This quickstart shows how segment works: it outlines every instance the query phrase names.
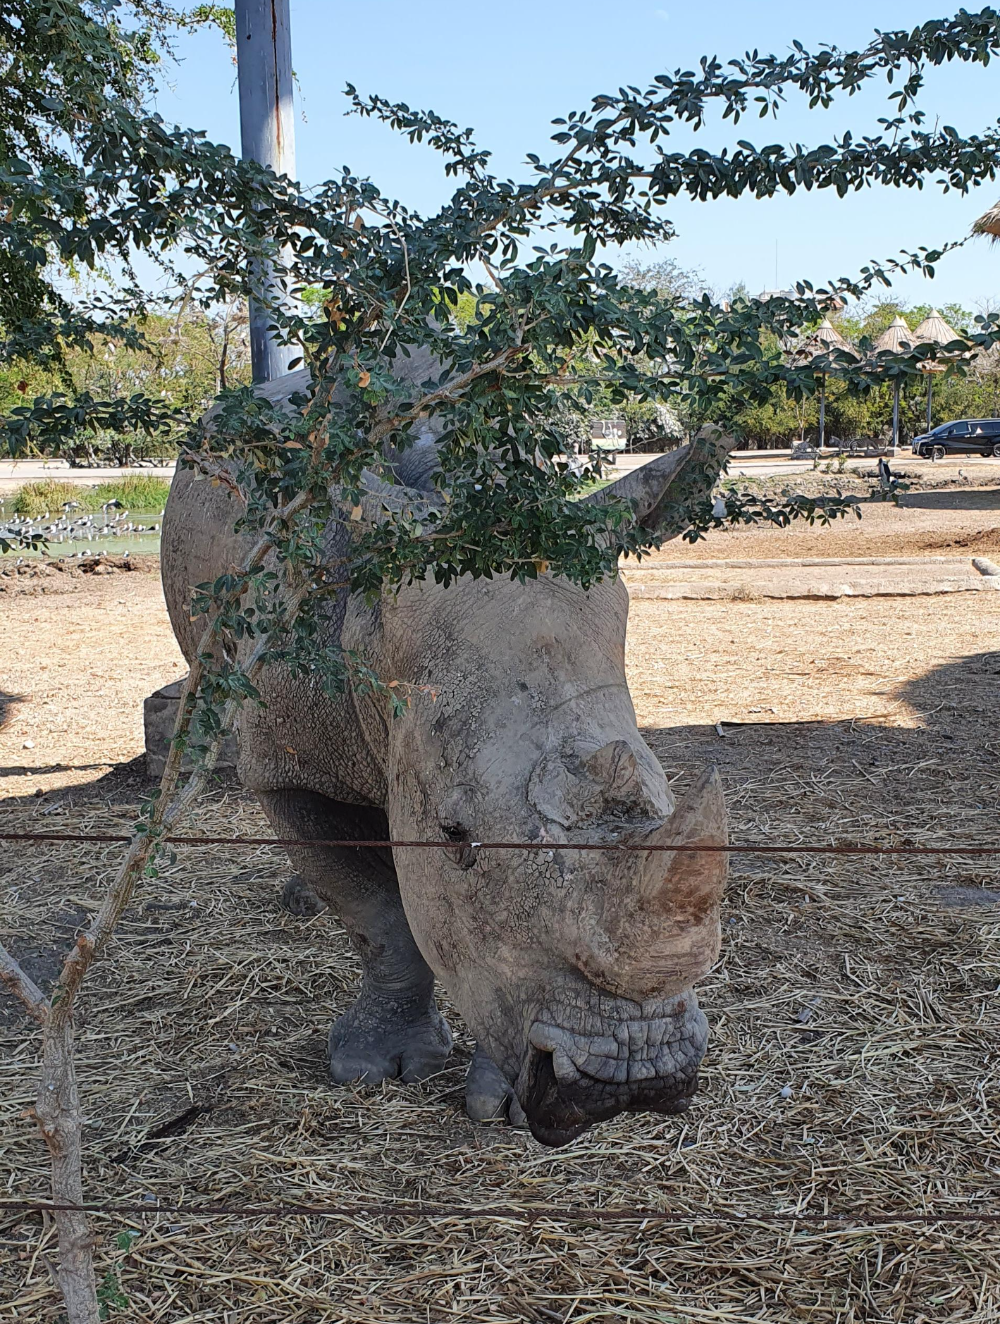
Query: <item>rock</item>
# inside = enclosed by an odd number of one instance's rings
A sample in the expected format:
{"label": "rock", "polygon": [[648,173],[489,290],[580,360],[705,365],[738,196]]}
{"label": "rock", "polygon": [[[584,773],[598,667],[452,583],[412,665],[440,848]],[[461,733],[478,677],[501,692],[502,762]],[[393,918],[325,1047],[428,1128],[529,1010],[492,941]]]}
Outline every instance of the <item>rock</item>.
{"label": "rock", "polygon": [[[184,680],[179,680],[167,685],[145,699],[143,704],[146,759],[146,771],[150,778],[159,779],[162,775],[173,730]],[[236,767],[237,747],[235,738],[231,736],[224,741],[216,766],[217,770],[231,770]]]}
{"label": "rock", "polygon": [[954,885],[936,887],[935,891],[940,902],[945,908],[961,908],[1000,905],[1000,892],[988,890],[984,888]]}
{"label": "rock", "polygon": [[29,750],[35,748],[35,743],[32,739],[27,739],[22,743],[22,748]]}

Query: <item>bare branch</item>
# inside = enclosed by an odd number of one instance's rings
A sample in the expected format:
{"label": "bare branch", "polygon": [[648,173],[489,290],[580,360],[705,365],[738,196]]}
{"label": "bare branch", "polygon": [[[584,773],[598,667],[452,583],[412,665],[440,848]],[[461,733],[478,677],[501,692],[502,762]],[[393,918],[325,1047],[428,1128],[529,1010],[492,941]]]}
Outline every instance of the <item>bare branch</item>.
{"label": "bare branch", "polygon": [[19,962],[0,944],[0,982],[10,990],[23,1004],[29,1013],[40,1025],[44,1025],[49,1009],[48,1001],[37,986],[23,970]]}

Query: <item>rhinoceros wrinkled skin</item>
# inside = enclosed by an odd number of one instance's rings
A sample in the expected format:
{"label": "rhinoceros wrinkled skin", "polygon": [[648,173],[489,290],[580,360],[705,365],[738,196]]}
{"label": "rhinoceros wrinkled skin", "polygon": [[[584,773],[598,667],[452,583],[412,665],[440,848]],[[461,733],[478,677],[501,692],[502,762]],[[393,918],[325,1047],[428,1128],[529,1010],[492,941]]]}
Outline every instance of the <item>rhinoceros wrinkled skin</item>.
{"label": "rhinoceros wrinkled skin", "polygon": [[[694,1091],[708,1029],[692,988],[717,958],[725,853],[560,850],[560,844],[719,845],[725,842],[725,809],[716,773],[707,773],[677,808],[662,769],[638,731],[623,667],[629,596],[618,579],[585,591],[547,573],[530,583],[465,579],[445,589],[427,582],[384,593],[375,607],[345,595],[327,619],[330,647],[355,650],[383,677],[412,686],[406,714],[390,719],[382,701],[350,692],[332,700],[309,680],[272,667],[260,682],[265,704],[247,706],[239,722],[239,772],[281,838],[449,840],[453,849],[293,847],[288,852],[298,873],[342,921],[360,957],[363,979],[356,1003],[333,1024],[329,1069],[335,1082],[425,1079],[445,1066],[452,1037],[433,1000],[437,977],[479,1042],[467,1079],[467,1110],[477,1120],[507,1115],[548,1145],[564,1144],[595,1122],[627,1110],[683,1111]],[[226,491],[184,471],[175,479],[163,524],[162,565],[169,612],[181,646],[190,660],[204,622],[190,620],[190,588],[238,564],[244,547],[231,531],[239,511]],[[654,462],[617,485],[649,528],[688,457],[684,450]],[[426,496],[435,450],[429,441],[397,459],[399,480]],[[302,374],[292,374],[263,390],[279,402],[306,385]],[[544,849],[500,851],[474,842],[538,842]],[[344,554],[342,523],[329,534],[329,555]]]}

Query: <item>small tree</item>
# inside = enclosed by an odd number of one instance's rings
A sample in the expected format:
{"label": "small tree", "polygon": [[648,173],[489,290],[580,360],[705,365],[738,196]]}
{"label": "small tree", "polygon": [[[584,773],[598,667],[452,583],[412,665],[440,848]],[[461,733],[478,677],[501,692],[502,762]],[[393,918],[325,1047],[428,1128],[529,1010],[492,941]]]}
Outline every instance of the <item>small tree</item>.
{"label": "small tree", "polygon": [[[665,242],[673,231],[660,209],[682,193],[703,200],[821,188],[842,195],[872,182],[916,187],[930,176],[959,191],[994,175],[999,134],[927,130],[916,104],[927,68],[955,59],[983,64],[1000,51],[1000,16],[992,9],[883,34],[858,51],[794,49],[785,59],[755,54],[660,75],[649,88],[624,87],[557,121],[548,159],[531,154],[525,181],[499,179],[469,132],[438,116],[349,90],[352,108],[438,150],[457,191],[437,214],[424,219],[349,170],[304,197],[297,186],[147,112],[143,98],[170,16],[159,0],[133,0],[134,28],[114,0],[0,0],[0,173],[7,206],[0,212],[0,324],[3,358],[62,372],[69,351],[112,342],[140,348],[147,298],[129,272],[137,248],[168,264],[179,249],[205,273],[199,296],[206,308],[240,297],[268,301],[251,276],[284,250],[298,289],[321,291],[320,311],[272,309],[277,333],[301,345],[310,371],[286,409],[241,388],[223,392],[213,429],[190,426],[183,458],[223,482],[240,498],[248,559],[196,593],[193,607],[206,621],[160,792],[145,805],[111,891],[68,958],[53,998],[47,1000],[1,948],[0,973],[41,1025],[45,1070],[36,1113],[52,1149],[59,1229],[63,1287],[71,1324],[96,1324],[97,1308],[82,1194],[81,1128],[73,1064],[73,1004],[83,979],[141,878],[154,876],[166,833],[193,802],[226,730],[266,664],[309,669],[329,687],[379,687],[391,705],[406,701],[355,658],[326,656],[316,645],[317,611],[347,587],[373,595],[407,578],[558,573],[586,586],[616,571],[620,553],[640,554],[658,542],[623,503],[579,503],[580,478],[567,470],[559,411],[580,412],[600,391],[614,407],[629,401],[677,407],[690,419],[704,418],[726,396],[748,407],[765,403],[777,384],[794,400],[815,392],[817,367],[786,364],[778,347],[844,297],[859,297],[905,267],[932,273],[939,254],[922,250],[818,290],[802,281],[791,298],[715,302],[708,294],[667,298],[624,281],[602,258],[622,242]],[[666,149],[673,129],[701,129],[714,109],[736,126],[751,109],[766,118],[791,94],[825,107],[877,77],[890,81],[893,114],[868,137],[809,148],[739,142],[722,152]],[[18,447],[38,428],[51,440],[91,425],[121,432],[171,430],[182,416],[161,398],[141,396],[42,398],[11,412],[6,435]],[[669,498],[668,532],[696,536],[713,522],[709,494],[726,453],[711,437],[698,439]],[[387,453],[431,432],[439,443],[435,495],[420,502],[398,488]],[[72,303],[65,294],[64,273],[104,263],[121,276],[115,295]],[[348,561],[331,566],[323,555],[323,532],[336,520],[356,533]],[[860,388],[872,386],[871,374],[831,355],[827,369]],[[779,522],[817,507],[800,501],[756,512]],[[984,350],[1000,338],[990,318],[975,335]],[[195,756],[196,772],[178,789],[183,751]],[[731,518],[748,518],[748,507],[730,502]],[[473,299],[471,318],[451,316]]]}

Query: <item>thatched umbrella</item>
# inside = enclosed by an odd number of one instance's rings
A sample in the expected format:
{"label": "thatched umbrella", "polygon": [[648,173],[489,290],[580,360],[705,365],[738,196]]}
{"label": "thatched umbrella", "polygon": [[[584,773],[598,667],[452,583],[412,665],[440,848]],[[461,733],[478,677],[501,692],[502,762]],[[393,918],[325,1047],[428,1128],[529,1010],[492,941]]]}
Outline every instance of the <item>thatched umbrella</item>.
{"label": "thatched umbrella", "polygon": [[[902,317],[897,315],[891,324],[876,341],[874,347],[876,354],[889,353],[897,355],[905,354],[913,348],[913,334]],[[894,380],[892,439],[893,450],[898,446],[899,423],[900,378],[898,374]]]}
{"label": "thatched umbrella", "polygon": [[[929,315],[914,329],[913,336],[916,344],[930,344],[945,345],[962,339],[935,308]],[[928,433],[931,429],[932,391],[934,373],[945,371],[945,365],[938,360],[926,360],[919,366],[927,375],[928,381],[926,415],[926,426]]]}
{"label": "thatched umbrella", "polygon": [[[825,316],[818,328],[805,338],[796,352],[797,356],[813,359],[820,357],[835,349],[845,351],[852,354],[855,352],[846,340],[832,325]],[[822,449],[825,439],[825,388],[826,374],[824,370],[821,375],[818,447]]]}
{"label": "thatched umbrella", "polygon": [[995,242],[1000,236],[1000,201],[998,201],[982,216],[975,221],[972,227],[972,233],[978,235],[989,235]]}

